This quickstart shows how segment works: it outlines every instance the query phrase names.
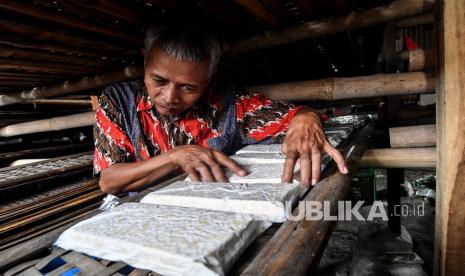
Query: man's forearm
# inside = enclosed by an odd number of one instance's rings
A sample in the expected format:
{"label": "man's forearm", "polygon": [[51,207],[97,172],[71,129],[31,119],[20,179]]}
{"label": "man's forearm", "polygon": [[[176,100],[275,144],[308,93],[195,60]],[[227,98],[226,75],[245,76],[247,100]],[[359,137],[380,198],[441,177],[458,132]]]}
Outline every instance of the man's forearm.
{"label": "man's forearm", "polygon": [[173,171],[178,167],[170,161],[168,154],[165,153],[152,158],[148,160],[135,163],[117,163],[101,171],[99,184],[102,191],[106,193],[113,194],[120,192],[133,191],[140,189]]}

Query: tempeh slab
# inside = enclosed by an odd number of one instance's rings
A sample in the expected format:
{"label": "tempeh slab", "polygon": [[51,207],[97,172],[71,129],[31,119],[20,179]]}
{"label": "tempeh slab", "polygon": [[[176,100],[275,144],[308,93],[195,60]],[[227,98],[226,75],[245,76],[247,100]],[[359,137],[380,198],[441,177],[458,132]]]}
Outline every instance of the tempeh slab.
{"label": "tempeh slab", "polygon": [[252,219],[232,213],[207,210],[202,209],[134,203],[126,203],[110,210],[77,224],[64,232],[54,244],[68,250],[74,250],[98,257],[113,261],[123,261],[135,267],[150,270],[163,275],[224,275],[247,246],[271,224],[269,222]]}

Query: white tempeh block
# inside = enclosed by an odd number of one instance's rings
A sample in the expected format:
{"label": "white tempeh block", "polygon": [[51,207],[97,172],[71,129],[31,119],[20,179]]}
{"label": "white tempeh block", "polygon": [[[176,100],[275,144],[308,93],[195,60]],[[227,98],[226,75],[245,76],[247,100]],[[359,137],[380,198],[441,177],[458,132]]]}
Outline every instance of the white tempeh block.
{"label": "white tempeh block", "polygon": [[190,207],[221,211],[249,214],[260,219],[269,220],[276,223],[280,223],[285,221],[287,216],[287,211],[292,209],[304,191],[303,187],[297,184],[242,183],[195,182],[187,182],[179,181],[149,194],[142,199],[141,203]]}
{"label": "white tempeh block", "polygon": [[[240,164],[249,174],[243,177],[241,177],[229,171],[226,174],[226,175],[231,183],[282,183],[281,179],[284,169],[284,163],[272,163],[270,164]],[[297,162],[294,169],[294,176],[293,183],[300,183],[300,164],[301,163]]]}
{"label": "white tempeh block", "polygon": [[281,148],[282,144],[277,144],[265,145],[258,144],[254,145],[249,145],[237,151],[236,154],[249,153],[262,153],[260,154],[267,153],[282,153],[282,152]]}
{"label": "white tempeh block", "polygon": [[286,157],[283,153],[268,153],[264,154],[260,153],[241,153],[234,155],[233,155],[229,157],[237,162],[237,163],[242,164],[271,164],[273,163],[284,164]]}
{"label": "white tempeh block", "polygon": [[98,257],[113,261],[122,261],[137,268],[146,269],[165,275],[224,275],[247,246],[271,224],[269,222],[250,219],[246,217],[231,213],[191,208],[134,203],[126,203],[75,225],[63,233],[54,244],[68,250],[74,250]]}

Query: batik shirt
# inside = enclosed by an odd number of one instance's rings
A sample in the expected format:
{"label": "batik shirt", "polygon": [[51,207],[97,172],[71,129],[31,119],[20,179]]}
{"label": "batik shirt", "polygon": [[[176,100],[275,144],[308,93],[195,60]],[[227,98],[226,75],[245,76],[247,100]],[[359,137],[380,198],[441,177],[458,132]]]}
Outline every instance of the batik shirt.
{"label": "batik shirt", "polygon": [[96,112],[96,121],[94,129],[95,146],[94,159],[94,170],[96,174],[115,163],[134,162],[145,160],[170,150],[179,145],[198,145],[219,150],[229,155],[247,145],[259,143],[264,144],[280,143],[292,119],[300,108],[288,103],[273,101],[262,95],[238,91],[232,88],[209,90],[202,97],[193,107],[176,116],[166,116],[158,113],[156,109],[152,104],[142,80],[113,84],[106,88],[99,100],[100,105]]}

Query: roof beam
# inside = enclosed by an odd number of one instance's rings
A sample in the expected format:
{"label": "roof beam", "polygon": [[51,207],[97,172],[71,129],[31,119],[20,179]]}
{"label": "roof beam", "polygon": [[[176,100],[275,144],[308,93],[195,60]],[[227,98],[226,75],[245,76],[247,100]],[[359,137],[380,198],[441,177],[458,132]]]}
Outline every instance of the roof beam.
{"label": "roof beam", "polygon": [[253,36],[250,38],[228,45],[225,50],[231,54],[238,53],[266,48],[279,45],[287,44],[319,36],[331,34],[357,28],[375,25],[431,11],[434,5],[434,0],[397,0],[387,5],[361,11],[354,11],[345,16],[309,22],[296,26],[273,31],[268,31],[264,33]]}

